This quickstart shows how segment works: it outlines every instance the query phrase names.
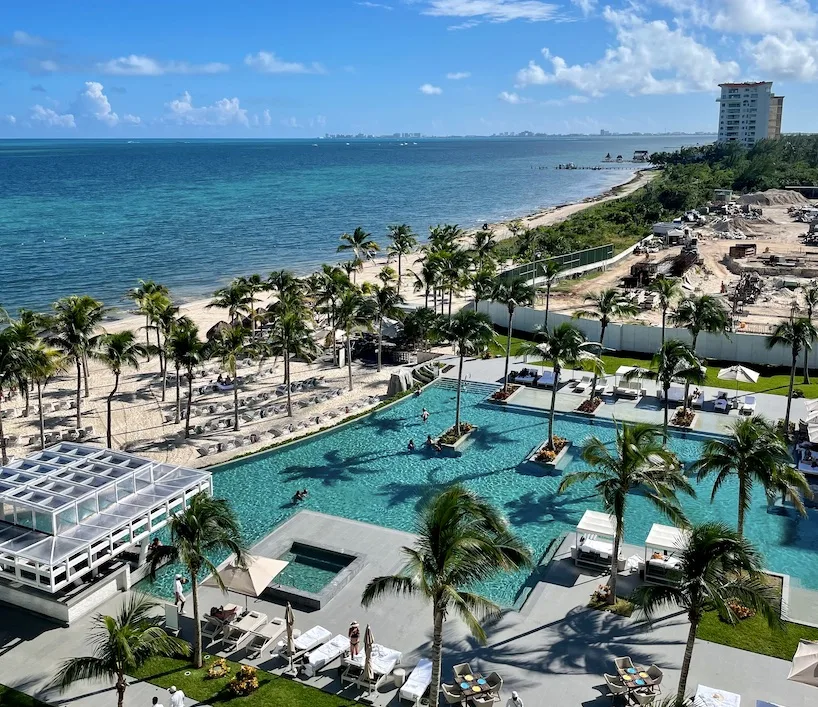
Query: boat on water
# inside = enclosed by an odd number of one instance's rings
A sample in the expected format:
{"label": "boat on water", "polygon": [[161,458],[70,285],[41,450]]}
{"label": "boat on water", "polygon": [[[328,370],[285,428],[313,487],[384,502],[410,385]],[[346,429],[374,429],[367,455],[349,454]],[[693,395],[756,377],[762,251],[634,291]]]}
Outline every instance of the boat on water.
{"label": "boat on water", "polygon": [[576,164],[572,162],[567,162],[569,163],[560,163],[557,167],[557,169],[577,169],[577,168]]}
{"label": "boat on water", "polygon": [[622,163],[624,160],[622,155],[621,154],[616,156],[616,160],[614,160],[618,163]]}
{"label": "boat on water", "polygon": [[613,160],[611,153],[607,153],[603,159],[601,160],[604,162],[612,162]]}

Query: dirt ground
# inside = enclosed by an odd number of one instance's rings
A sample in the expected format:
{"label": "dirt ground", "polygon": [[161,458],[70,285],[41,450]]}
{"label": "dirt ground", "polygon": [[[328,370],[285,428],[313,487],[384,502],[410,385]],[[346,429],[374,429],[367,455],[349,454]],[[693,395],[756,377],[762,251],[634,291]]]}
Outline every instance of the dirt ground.
{"label": "dirt ground", "polygon": [[[717,230],[718,219],[708,219],[708,225],[692,229],[698,240],[702,265],[690,269],[684,277],[683,286],[687,293],[720,295],[723,285],[728,291],[739,282],[739,276],[728,271],[723,261],[731,246],[745,241],[757,244],[758,255],[764,257],[770,254],[818,258],[818,247],[806,247],[798,237],[806,233],[808,225],[794,221],[787,213],[787,205],[763,206],[762,219],[752,220],[738,218],[733,220],[728,231]],[[743,322],[745,330],[764,332],[783,318],[789,316],[793,300],[804,303],[799,291],[782,287],[782,277],[805,285],[809,279],[791,277],[782,270],[782,275],[764,276],[764,287],[755,304],[745,306],[737,315],[738,325]],[[569,314],[582,307],[587,294],[618,286],[622,278],[629,274],[632,264],[644,259],[646,255],[630,255],[607,271],[575,281],[562,281],[552,291],[550,311]],[[650,309],[640,313],[635,319],[652,324],[661,324],[661,312],[657,309]],[[651,259],[661,259],[669,254],[677,254],[681,249],[677,247],[651,255]],[[732,303],[725,297],[725,304],[732,308]],[[536,306],[544,308],[544,299]]]}

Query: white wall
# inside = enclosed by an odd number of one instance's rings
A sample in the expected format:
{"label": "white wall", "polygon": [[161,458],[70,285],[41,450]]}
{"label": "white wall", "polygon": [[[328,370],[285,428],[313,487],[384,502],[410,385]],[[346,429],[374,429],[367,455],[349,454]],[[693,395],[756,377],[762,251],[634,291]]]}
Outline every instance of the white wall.
{"label": "white wall", "polygon": [[[744,365],[762,365],[791,366],[790,348],[783,346],[778,346],[772,349],[767,348],[767,335],[737,333],[726,336],[701,333],[697,345],[697,354],[705,359],[738,362]],[[607,327],[605,338],[605,347],[615,351],[635,352],[651,355],[657,352],[661,344],[661,328],[638,324],[612,324]],[[567,315],[553,313],[549,314],[549,329],[567,321],[575,325],[590,341],[598,341],[600,329],[599,321],[588,319],[574,319]],[[544,323],[544,311],[519,306],[514,313],[513,329],[522,332],[532,332]],[[495,324],[506,328],[508,315],[505,305],[492,302],[479,302],[479,311],[487,313]],[[666,331],[666,339],[676,338],[690,344],[691,338],[687,330],[668,327]],[[818,345],[810,353],[810,366],[818,369]]]}

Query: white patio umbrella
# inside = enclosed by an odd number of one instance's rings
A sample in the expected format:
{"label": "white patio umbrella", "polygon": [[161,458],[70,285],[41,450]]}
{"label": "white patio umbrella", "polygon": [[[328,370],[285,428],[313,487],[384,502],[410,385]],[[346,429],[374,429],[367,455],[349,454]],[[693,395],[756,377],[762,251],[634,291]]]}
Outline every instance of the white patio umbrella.
{"label": "white patio umbrella", "polygon": [[[248,556],[244,568],[232,562],[219,572],[225,590],[245,595],[245,609],[247,609],[247,596],[258,597],[276,576],[288,565],[287,561],[257,556]],[[218,580],[214,575],[203,582],[203,586],[220,587]]]}
{"label": "white patio umbrella", "polygon": [[287,652],[289,659],[289,670],[293,671],[293,657],[295,650],[294,638],[293,633],[295,618],[290,602],[287,602],[285,614],[285,622],[287,639]]}
{"label": "white patio umbrella", "polygon": [[797,682],[813,686],[818,687],[818,642],[801,640],[792,661],[791,668],[787,679]]}
{"label": "white patio umbrella", "polygon": [[738,392],[738,386],[739,382],[748,383],[753,383],[757,382],[760,374],[753,370],[740,365],[734,365],[720,370],[717,377],[722,380],[736,380],[736,397]]}
{"label": "white patio umbrella", "polygon": [[364,637],[364,646],[365,658],[363,670],[364,677],[369,683],[371,689],[371,684],[374,679],[374,672],[372,664],[372,653],[374,642],[374,638],[368,623],[367,625]]}

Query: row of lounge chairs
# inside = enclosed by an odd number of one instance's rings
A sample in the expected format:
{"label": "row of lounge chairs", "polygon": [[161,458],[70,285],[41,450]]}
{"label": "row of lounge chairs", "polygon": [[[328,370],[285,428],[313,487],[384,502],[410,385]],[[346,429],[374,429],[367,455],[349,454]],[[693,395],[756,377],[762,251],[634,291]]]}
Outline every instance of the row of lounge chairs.
{"label": "row of lounge chairs", "polygon": [[[54,401],[47,401],[43,402],[42,409],[43,414],[74,409],[76,405],[74,398],[65,398],[65,399]],[[15,419],[27,416],[25,408],[16,408],[12,407],[3,409],[1,414],[3,419]],[[29,409],[29,414],[39,414],[39,406],[33,405]]]}

